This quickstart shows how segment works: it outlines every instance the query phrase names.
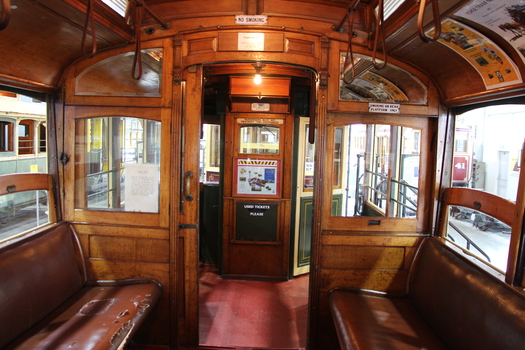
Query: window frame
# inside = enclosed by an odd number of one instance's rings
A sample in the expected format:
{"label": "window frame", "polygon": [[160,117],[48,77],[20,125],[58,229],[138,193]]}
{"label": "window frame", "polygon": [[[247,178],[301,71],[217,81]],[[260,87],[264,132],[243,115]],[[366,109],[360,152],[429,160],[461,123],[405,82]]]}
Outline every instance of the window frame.
{"label": "window frame", "polygon": [[[506,271],[504,271],[504,278],[507,283],[525,285],[525,280],[519,280],[521,273],[518,273],[519,266],[518,261],[519,249],[523,224],[524,213],[523,209],[525,196],[522,189],[517,203],[512,202],[499,196],[490,193],[475,189],[459,187],[450,187],[445,189],[442,198],[442,204],[440,212],[440,225],[438,228],[437,235],[445,240],[449,244],[453,245],[459,249],[466,255],[473,258],[482,263],[492,273],[498,275],[500,271],[489,263],[477,256],[469,252],[464,248],[454,243],[446,237],[449,211],[449,206],[459,206],[469,208],[490,216],[510,226],[512,230],[511,233]],[[524,180],[525,176],[520,176],[520,185],[524,186],[521,180]]]}
{"label": "window frame", "polygon": [[36,191],[43,190],[48,192],[48,222],[30,229],[13,235],[0,241],[2,243],[18,238],[46,226],[51,225],[57,222],[57,210],[55,196],[54,197],[53,179],[51,174],[37,173],[13,173],[15,174],[0,175],[0,196],[15,193],[31,191]]}
{"label": "window frame", "polygon": [[[170,180],[169,171],[170,167],[169,152],[161,152],[160,159],[160,166],[159,213],[149,213],[125,211],[118,211],[91,209],[79,209],[75,208],[74,198],[66,198],[64,209],[64,217],[66,221],[112,224],[121,224],[124,220],[132,225],[169,228],[169,186]],[[64,147],[67,154],[75,156],[75,125],[77,119],[100,117],[109,117],[113,116],[148,119],[161,122],[161,141],[160,148],[166,150],[170,148],[169,128],[171,115],[170,109],[158,108],[110,107],[70,106],[66,108],[66,124],[65,129],[73,132],[66,133]],[[70,160],[64,167],[65,178],[64,183],[66,193],[75,193],[75,183],[79,176],[75,161]]]}
{"label": "window frame", "polygon": [[[359,231],[392,233],[399,232],[428,232],[431,226],[430,213],[432,214],[431,189],[435,183],[435,175],[432,169],[436,166],[433,162],[433,152],[431,151],[432,135],[437,123],[437,118],[421,117],[402,118],[397,115],[340,114],[332,113],[327,116],[327,145],[333,145],[335,127],[353,124],[373,124],[392,125],[420,129],[420,170],[418,184],[418,208],[415,218],[383,217],[340,217],[331,215],[332,191],[333,186],[332,180],[324,186],[322,205],[326,208],[323,212],[323,230],[335,230],[348,231],[350,227],[359,227]],[[325,179],[333,179],[333,152],[328,151],[324,159]]]}

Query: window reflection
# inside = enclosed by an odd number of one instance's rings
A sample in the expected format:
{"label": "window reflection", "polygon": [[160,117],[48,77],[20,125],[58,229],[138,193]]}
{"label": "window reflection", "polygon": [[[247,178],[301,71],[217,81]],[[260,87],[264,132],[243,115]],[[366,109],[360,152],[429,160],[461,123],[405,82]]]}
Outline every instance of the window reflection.
{"label": "window reflection", "polygon": [[8,194],[0,196],[0,241],[14,235],[37,227],[45,224],[49,222],[48,209],[48,193],[44,190],[37,190],[33,191],[26,191]]}
{"label": "window reflection", "polygon": [[[99,117],[78,120],[76,124],[76,151],[77,157],[76,208],[83,209],[105,209],[129,211],[158,212],[160,161],[160,146],[161,122],[139,118],[117,117]],[[130,196],[126,204],[126,195]]]}
{"label": "window reflection", "polygon": [[[421,133],[419,129],[392,125],[370,124],[353,124],[334,129],[334,164],[333,195],[341,197],[341,216],[415,217],[417,212]],[[341,172],[342,189],[336,189],[337,171]],[[342,159],[340,167],[335,165],[338,158]]]}
{"label": "window reflection", "polygon": [[458,206],[449,206],[449,216],[446,234],[447,238],[481,259],[489,263],[504,273],[507,268],[507,264],[511,233],[511,227],[491,216],[469,208]]}

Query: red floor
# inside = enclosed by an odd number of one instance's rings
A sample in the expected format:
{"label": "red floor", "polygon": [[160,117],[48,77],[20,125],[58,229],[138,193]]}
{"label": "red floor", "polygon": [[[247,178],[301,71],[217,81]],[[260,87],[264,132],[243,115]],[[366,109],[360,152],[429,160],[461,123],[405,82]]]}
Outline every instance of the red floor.
{"label": "red floor", "polygon": [[206,266],[201,270],[200,291],[200,344],[206,346],[228,346],[279,349],[297,349],[306,347],[307,312],[308,300],[308,275],[302,276],[286,282],[274,282],[223,280],[217,275],[213,266]]}

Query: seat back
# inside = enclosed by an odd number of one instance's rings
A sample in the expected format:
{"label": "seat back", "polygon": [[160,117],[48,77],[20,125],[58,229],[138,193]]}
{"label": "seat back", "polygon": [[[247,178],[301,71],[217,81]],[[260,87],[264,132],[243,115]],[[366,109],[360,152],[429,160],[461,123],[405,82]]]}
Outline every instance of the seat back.
{"label": "seat back", "polygon": [[450,349],[521,349],[525,343],[525,297],[508,285],[487,273],[434,238],[427,238],[418,252],[409,280],[408,296],[413,304],[442,340]]}
{"label": "seat back", "polygon": [[84,283],[84,272],[77,259],[78,243],[69,224],[63,223],[52,227],[38,234],[0,248],[0,348],[11,342],[59,306],[81,288]]}

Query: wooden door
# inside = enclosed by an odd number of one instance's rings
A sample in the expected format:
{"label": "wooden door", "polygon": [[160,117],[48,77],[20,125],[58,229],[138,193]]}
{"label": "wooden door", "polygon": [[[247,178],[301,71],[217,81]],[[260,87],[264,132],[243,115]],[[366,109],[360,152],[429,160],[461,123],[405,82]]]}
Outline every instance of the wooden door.
{"label": "wooden door", "polygon": [[223,276],[227,278],[247,278],[283,280],[288,278],[291,208],[291,160],[293,141],[293,119],[292,115],[274,114],[228,113],[226,122],[223,215]]}
{"label": "wooden door", "polygon": [[176,229],[176,260],[173,265],[175,266],[177,291],[172,294],[177,296],[171,302],[176,305],[178,315],[180,344],[185,345],[197,345],[199,341],[198,332],[199,328],[198,309],[198,290],[199,268],[198,245],[199,199],[199,159],[200,125],[202,106],[202,66],[198,65],[189,67],[185,72],[185,82],[182,87],[183,93],[183,103],[184,107],[181,122],[182,130],[181,153],[174,157],[180,157],[172,162],[172,174],[179,174],[180,182],[173,185],[179,187],[172,192],[180,194],[178,212],[173,216],[178,216],[178,225]]}

